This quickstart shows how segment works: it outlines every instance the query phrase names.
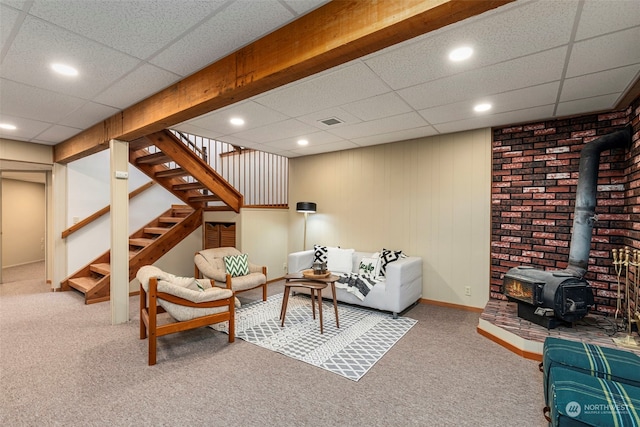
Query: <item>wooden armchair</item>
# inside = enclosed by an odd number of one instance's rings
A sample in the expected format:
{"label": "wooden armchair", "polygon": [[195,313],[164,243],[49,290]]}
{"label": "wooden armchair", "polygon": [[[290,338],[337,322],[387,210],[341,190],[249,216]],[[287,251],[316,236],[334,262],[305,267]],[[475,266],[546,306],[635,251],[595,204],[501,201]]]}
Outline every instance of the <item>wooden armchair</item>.
{"label": "wooden armchair", "polygon": [[[208,281],[178,277],[152,266],[144,266],[138,272],[136,276],[140,282],[140,339],[148,338],[148,365],[156,365],[157,347],[157,337],[226,321],[229,321],[229,343],[234,342],[235,336],[235,311],[236,299],[232,290],[215,287]],[[166,312],[177,321],[159,325],[157,315]]]}
{"label": "wooden armchair", "polygon": [[263,301],[267,301],[267,267],[251,263],[247,260],[248,274],[238,275],[231,274],[226,267],[225,262],[225,257],[238,257],[244,255],[234,247],[220,247],[207,249],[196,252],[194,257],[195,273],[196,278],[202,277],[213,280],[215,285],[221,287],[233,290],[235,293],[257,288],[262,286]]}

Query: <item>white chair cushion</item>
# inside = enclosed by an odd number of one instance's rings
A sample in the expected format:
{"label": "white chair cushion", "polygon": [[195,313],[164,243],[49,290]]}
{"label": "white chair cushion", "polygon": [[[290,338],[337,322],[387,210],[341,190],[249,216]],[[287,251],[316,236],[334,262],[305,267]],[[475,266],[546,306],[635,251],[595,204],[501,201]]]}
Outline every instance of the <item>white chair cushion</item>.
{"label": "white chair cushion", "polygon": [[[207,280],[176,276],[170,273],[165,272],[154,266],[143,266],[138,271],[136,276],[140,282],[144,290],[148,292],[149,280],[153,277],[158,278],[158,284],[157,288],[158,292],[162,292],[191,301],[195,303],[214,301],[231,297],[234,291],[218,287],[212,287],[209,281]],[[189,320],[207,315],[228,311],[227,307],[201,308],[189,307],[171,303],[158,297],[158,304],[165,309],[167,313],[177,320],[182,321]],[[235,297],[234,305],[240,308],[240,301]],[[201,286],[204,290],[199,290]]]}

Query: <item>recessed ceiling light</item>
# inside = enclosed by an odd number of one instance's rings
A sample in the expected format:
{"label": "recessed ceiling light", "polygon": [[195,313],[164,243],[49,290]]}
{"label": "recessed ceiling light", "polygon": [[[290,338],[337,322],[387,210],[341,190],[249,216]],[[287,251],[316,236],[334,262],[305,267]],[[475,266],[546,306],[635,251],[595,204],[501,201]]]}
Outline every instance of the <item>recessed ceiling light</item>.
{"label": "recessed ceiling light", "polygon": [[75,68],[68,65],[57,63],[55,63],[51,65],[51,67],[54,71],[60,74],[68,76],[77,76],[79,71]]}
{"label": "recessed ceiling light", "polygon": [[451,51],[449,55],[449,59],[452,61],[462,61],[467,59],[471,57],[473,53],[473,49],[467,46],[463,47],[457,48]]}
{"label": "recessed ceiling light", "polygon": [[490,110],[492,107],[492,105],[488,103],[483,103],[479,104],[474,107],[474,111],[479,112],[484,112]]}
{"label": "recessed ceiling light", "polygon": [[6,123],[0,123],[0,128],[6,130],[16,130],[17,128],[16,126]]}
{"label": "recessed ceiling light", "polygon": [[244,124],[246,122],[241,118],[235,117],[230,119],[230,123],[236,126],[239,126]]}
{"label": "recessed ceiling light", "polygon": [[308,140],[305,139],[301,139],[297,141],[298,145],[304,146],[309,144]]}

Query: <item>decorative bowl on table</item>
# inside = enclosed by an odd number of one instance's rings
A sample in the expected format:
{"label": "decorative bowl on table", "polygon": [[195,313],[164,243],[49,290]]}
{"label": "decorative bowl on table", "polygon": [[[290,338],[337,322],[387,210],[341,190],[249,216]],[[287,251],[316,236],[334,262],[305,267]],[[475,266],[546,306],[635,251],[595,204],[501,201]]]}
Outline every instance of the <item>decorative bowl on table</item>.
{"label": "decorative bowl on table", "polygon": [[316,274],[313,269],[306,269],[308,270],[303,270],[302,273],[303,277],[311,279],[317,279],[329,277],[331,273],[330,271],[326,271],[323,273]]}

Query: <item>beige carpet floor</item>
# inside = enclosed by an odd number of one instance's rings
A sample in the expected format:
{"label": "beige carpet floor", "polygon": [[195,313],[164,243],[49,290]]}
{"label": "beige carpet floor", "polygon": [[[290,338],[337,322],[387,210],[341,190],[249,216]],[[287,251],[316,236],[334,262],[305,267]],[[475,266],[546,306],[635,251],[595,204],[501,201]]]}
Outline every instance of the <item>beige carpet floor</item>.
{"label": "beige carpet floor", "polygon": [[[535,362],[522,358],[477,334],[478,313],[420,304],[404,314],[419,321],[360,381],[355,382],[241,340],[229,344],[225,333],[204,328],[159,338],[158,365],[147,367],[147,342],[138,339],[138,297],[130,297],[130,323],[112,326],[110,303],[84,305],[82,296],[75,292],[51,292],[44,279],[6,280],[16,272],[4,270],[0,293],[0,425],[13,426],[435,426],[546,426],[542,413],[543,400],[542,377]],[[270,295],[282,291],[282,283],[270,285]],[[260,298],[257,292],[243,296],[244,302]]]}

